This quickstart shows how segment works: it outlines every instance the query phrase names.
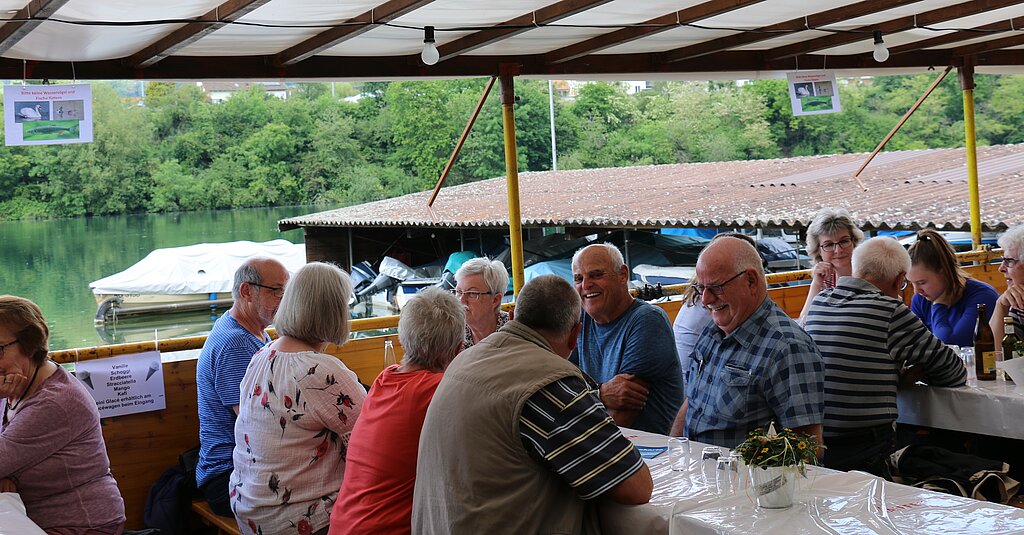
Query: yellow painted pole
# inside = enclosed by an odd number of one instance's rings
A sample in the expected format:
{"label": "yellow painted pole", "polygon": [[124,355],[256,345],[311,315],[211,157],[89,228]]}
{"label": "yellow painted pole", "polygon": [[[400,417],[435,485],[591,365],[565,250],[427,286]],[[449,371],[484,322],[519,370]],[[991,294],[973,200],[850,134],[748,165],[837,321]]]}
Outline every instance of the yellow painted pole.
{"label": "yellow painted pole", "polygon": [[500,75],[505,157],[507,179],[510,243],[512,262],[513,291],[517,296],[524,283],[524,264],[519,192],[514,105],[515,101],[514,76],[518,72],[516,66],[510,66],[502,65]]}
{"label": "yellow painted pole", "polygon": [[970,209],[970,224],[973,246],[976,250],[980,248],[982,243],[982,227],[980,211],[980,197],[978,179],[976,145],[973,90],[975,86],[973,74],[974,68],[972,63],[965,61],[965,65],[959,68],[959,76],[962,88],[965,128],[966,161],[967,165]]}

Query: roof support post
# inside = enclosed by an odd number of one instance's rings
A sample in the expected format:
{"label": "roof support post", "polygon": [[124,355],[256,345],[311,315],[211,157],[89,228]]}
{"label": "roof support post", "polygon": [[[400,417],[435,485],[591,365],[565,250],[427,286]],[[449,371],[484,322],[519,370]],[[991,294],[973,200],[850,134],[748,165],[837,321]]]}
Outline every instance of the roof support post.
{"label": "roof support post", "polygon": [[978,180],[973,90],[975,86],[973,58],[965,58],[963,65],[958,69],[958,73],[963,95],[966,157],[970,206],[970,225],[974,250],[980,249],[982,242],[982,226],[980,212],[980,198]]}
{"label": "roof support post", "polygon": [[514,85],[514,77],[519,71],[518,65],[510,64],[503,64],[499,67],[500,75],[505,161],[506,165],[510,244],[512,263],[513,293],[517,296],[524,283],[524,262],[519,192],[517,155],[514,106],[516,99]]}

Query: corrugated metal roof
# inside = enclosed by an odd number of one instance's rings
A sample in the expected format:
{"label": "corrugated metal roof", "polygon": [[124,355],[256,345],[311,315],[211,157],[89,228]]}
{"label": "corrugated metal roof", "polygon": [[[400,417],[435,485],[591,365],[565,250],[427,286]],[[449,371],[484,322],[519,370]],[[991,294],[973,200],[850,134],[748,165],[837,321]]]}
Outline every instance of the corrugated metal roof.
{"label": "corrugated metal roof", "polygon": [[[932,180],[937,173],[954,170],[964,173],[965,149],[961,149],[895,152],[875,161],[860,175],[868,190],[862,191],[847,171],[863,162],[867,154],[852,154],[761,160],[521,173],[520,184],[522,223],[527,226],[629,227],[803,227],[823,205],[848,208],[864,229],[915,228],[933,226],[949,230],[969,229],[968,191],[964,183]],[[442,189],[432,211],[426,207],[429,191],[279,221],[282,230],[299,227],[418,227],[463,228],[508,226],[505,177],[501,177]],[[1024,145],[1004,145],[978,148],[979,167],[999,170],[980,177],[981,213],[985,229],[996,230],[1024,222],[1024,195],[1020,194],[1020,176],[1024,171]],[[819,178],[797,182],[783,179],[812,172]],[[764,184],[789,182],[785,188],[755,187]]]}

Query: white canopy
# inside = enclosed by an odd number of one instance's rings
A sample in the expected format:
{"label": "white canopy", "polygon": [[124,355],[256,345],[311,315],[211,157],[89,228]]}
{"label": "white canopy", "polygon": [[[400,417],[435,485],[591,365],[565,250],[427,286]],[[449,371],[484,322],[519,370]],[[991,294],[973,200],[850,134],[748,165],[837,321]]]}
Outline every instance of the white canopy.
{"label": "white canopy", "polygon": [[98,295],[149,294],[166,294],[179,295],[230,292],[235,272],[245,260],[257,256],[269,257],[280,261],[292,274],[306,263],[304,245],[291,243],[282,239],[261,243],[242,241],[219,243],[209,243],[154,250],[142,260],[121,272],[90,283],[90,289]]}

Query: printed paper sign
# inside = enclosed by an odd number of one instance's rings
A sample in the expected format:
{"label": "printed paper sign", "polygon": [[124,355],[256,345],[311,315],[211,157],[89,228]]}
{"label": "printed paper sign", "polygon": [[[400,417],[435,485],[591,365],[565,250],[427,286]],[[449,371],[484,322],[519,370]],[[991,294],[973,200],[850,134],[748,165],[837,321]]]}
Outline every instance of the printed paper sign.
{"label": "printed paper sign", "polygon": [[96,402],[101,418],[159,410],[166,408],[166,401],[160,354],[157,350],[143,353],[80,362],[76,364],[76,376],[91,394]]}
{"label": "printed paper sign", "polygon": [[69,85],[9,85],[3,87],[4,97],[5,145],[43,145],[93,142],[91,87],[88,83]]}
{"label": "printed paper sign", "polygon": [[841,112],[841,106],[834,71],[800,71],[787,73],[787,77],[793,113],[796,116]]}

